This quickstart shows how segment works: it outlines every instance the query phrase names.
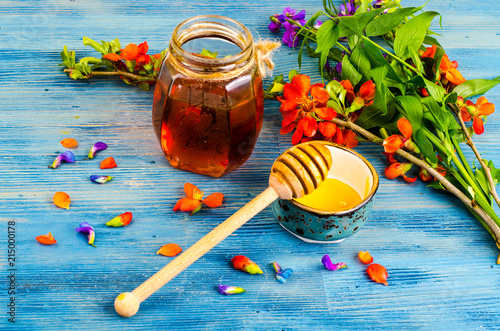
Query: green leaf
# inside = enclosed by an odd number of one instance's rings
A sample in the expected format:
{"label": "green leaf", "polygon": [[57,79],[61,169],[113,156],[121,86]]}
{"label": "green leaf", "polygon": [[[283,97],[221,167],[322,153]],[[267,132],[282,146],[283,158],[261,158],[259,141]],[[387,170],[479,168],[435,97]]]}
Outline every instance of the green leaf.
{"label": "green leaf", "polygon": [[419,131],[421,125],[423,114],[423,110],[422,106],[420,102],[417,98],[408,95],[406,96],[402,96],[400,95],[395,98],[401,107],[403,112],[405,116],[410,122],[412,126],[414,134]]}
{"label": "green leaf", "polygon": [[272,86],[271,90],[268,92],[272,93],[276,93],[283,92],[284,85],[279,83],[273,83]]}
{"label": "green leaf", "polygon": [[411,15],[423,7],[414,8],[416,7],[409,7],[407,8],[398,9],[393,12],[382,15],[378,17],[369,23],[366,27],[366,34],[368,37],[373,36],[378,36],[383,35],[389,32],[398,26],[406,17]]}
{"label": "green leaf", "polygon": [[370,42],[366,41],[364,44],[365,53],[370,62],[372,68],[383,66],[388,66],[387,73],[387,77],[395,81],[402,83],[402,82],[392,67],[391,67],[378,48]]}
{"label": "green leaf", "polygon": [[300,47],[300,48],[297,60],[298,60],[299,71],[300,73],[302,62],[302,55],[304,46],[307,42],[309,34],[310,34],[310,30],[307,30],[307,32]]}
{"label": "green leaf", "polygon": [[321,54],[318,64],[319,66],[319,70],[321,74],[322,78],[323,77],[323,73],[326,62],[328,58],[328,53],[327,51],[323,51]]}
{"label": "green leaf", "polygon": [[432,37],[428,35],[426,35],[424,39],[423,44],[430,45],[437,45],[438,47],[442,47],[436,38]]}
{"label": "green leaf", "polygon": [[293,77],[297,75],[298,73],[299,72],[295,69],[293,69],[289,72],[288,77],[288,81],[291,82],[292,82]]}
{"label": "green leaf", "polygon": [[417,50],[413,49],[412,49],[410,53],[410,56],[418,71],[420,72],[424,72],[424,68],[422,62],[418,53]]}
{"label": "green leaf", "polygon": [[118,38],[115,39],[110,41],[109,44],[111,48],[111,52],[116,53],[121,50],[121,46]]}
{"label": "green leaf", "polygon": [[432,144],[428,139],[422,129],[413,134],[415,143],[416,143],[419,148],[421,152],[427,160],[428,163],[432,166],[436,165],[438,161],[436,154],[436,153]]}
{"label": "green leaf", "polygon": [[333,108],[336,112],[341,113],[343,112],[343,110],[338,100],[328,100],[327,105],[328,107]]}
{"label": "green leaf", "polygon": [[355,15],[357,18],[358,22],[358,26],[360,30],[364,30],[366,28],[367,24],[371,22],[375,17],[385,10],[385,8],[381,8],[367,12],[361,12],[358,7],[358,10],[356,10]]}
{"label": "green leaf", "polygon": [[384,116],[387,112],[387,97],[388,89],[384,82],[385,77],[386,77],[389,66],[381,66],[370,70],[370,74],[376,86],[376,92],[374,101],[373,105],[379,109]]}
{"label": "green leaf", "polygon": [[474,96],[483,94],[500,83],[499,78],[491,80],[487,79],[479,79],[469,80],[457,86],[452,90],[460,96],[464,98],[468,98]]}
{"label": "green leaf", "polygon": [[200,55],[208,57],[215,59],[217,57],[218,53],[219,52],[212,52],[203,48],[201,52],[200,51]]}
{"label": "green leaf", "polygon": [[125,61],[127,68],[128,68],[130,72],[134,72],[136,64],[136,60],[127,60]]}
{"label": "green leaf", "polygon": [[342,61],[343,55],[342,51],[340,49],[336,48],[331,48],[328,54],[328,58],[335,61],[335,62],[339,62]]}
{"label": "green leaf", "polygon": [[91,64],[100,64],[102,60],[94,57],[85,57],[81,59],[80,59],[79,63],[86,66],[90,63]]}
{"label": "green leaf", "polygon": [[328,20],[322,24],[318,30],[316,37],[317,39],[317,43],[316,54],[324,51],[328,52],[328,50],[334,46],[337,41],[339,37],[339,28],[333,20]]}
{"label": "green leaf", "polygon": [[86,79],[89,78],[84,75],[78,70],[72,70],[70,74],[70,77],[75,80],[80,79]]}
{"label": "green leaf", "polygon": [[344,37],[355,34],[361,37],[362,35],[361,31],[358,25],[357,17],[353,16],[341,16],[343,17],[339,17],[339,25],[338,23],[339,31],[339,38]]}
{"label": "green leaf", "polygon": [[359,73],[354,67],[349,60],[348,56],[344,56],[344,57],[342,61],[342,67],[341,76],[343,80],[349,80],[352,84],[355,87],[362,78],[362,74]]}
{"label": "green leaf", "polygon": [[104,55],[108,54],[105,52],[105,50],[102,45],[91,39],[87,37],[83,37],[83,43],[85,46],[89,46],[93,48],[97,51],[103,55]]}
{"label": "green leaf", "polygon": [[320,11],[309,18],[305,25],[305,27],[306,27],[310,28],[314,26],[315,23],[319,16],[321,16],[322,12]]}
{"label": "green leaf", "polygon": [[489,169],[490,167],[490,171],[495,187],[500,181],[500,169],[495,168],[493,161],[489,161],[485,159],[483,159],[483,160]]}
{"label": "green leaf", "polygon": [[445,97],[446,91],[443,87],[432,82],[424,78],[425,84],[426,84],[426,88],[429,93],[436,101],[440,102],[444,101],[443,100],[444,95]]}
{"label": "green leaf", "polygon": [[348,44],[350,49],[353,50],[357,47],[359,40],[360,42],[360,37],[357,35],[351,35],[347,37]]}
{"label": "green leaf", "polygon": [[337,99],[337,97],[344,89],[344,87],[337,81],[333,80],[327,84],[326,89],[331,99]]}
{"label": "green leaf", "polygon": [[362,44],[360,44],[354,50],[351,55],[351,63],[362,76],[363,74],[363,81],[367,81],[370,77],[370,68],[371,70],[370,62],[366,56],[365,51]]}
{"label": "green leaf", "polygon": [[425,12],[411,19],[398,30],[394,42],[394,48],[395,54],[404,60],[410,57],[412,50],[417,51],[422,44],[432,21],[438,13],[433,11]]}
{"label": "green leaf", "polygon": [[[458,124],[457,124],[453,115],[449,111],[445,110],[441,107],[439,105],[433,97],[427,97],[421,99],[421,103],[425,106],[429,113],[432,117],[432,121],[438,129],[444,132],[458,128]],[[426,118],[430,120],[427,116]]]}
{"label": "green leaf", "polygon": [[142,89],[142,90],[147,91],[149,90],[150,86],[147,82],[142,82],[137,85],[137,86]]}
{"label": "green leaf", "polygon": [[389,102],[387,105],[387,111],[383,112],[382,110],[375,106],[375,102],[373,105],[367,107],[362,111],[360,115],[356,121],[356,124],[368,130],[377,127],[381,126],[389,122],[393,119],[396,114],[396,108],[394,102]]}
{"label": "green leaf", "polygon": [[476,169],[474,173],[475,177],[481,188],[483,192],[487,195],[489,194],[489,185],[484,169],[480,168],[481,169]]}

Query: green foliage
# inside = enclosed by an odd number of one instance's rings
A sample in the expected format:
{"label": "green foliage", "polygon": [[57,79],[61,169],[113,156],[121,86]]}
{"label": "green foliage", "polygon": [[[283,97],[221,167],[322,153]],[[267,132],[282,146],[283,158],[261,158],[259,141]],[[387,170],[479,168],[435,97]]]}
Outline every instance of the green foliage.
{"label": "green foliage", "polygon": [[479,79],[469,80],[455,87],[453,91],[463,98],[467,98],[483,94],[500,83],[500,77],[492,80],[484,79]]}
{"label": "green foliage", "polygon": [[394,41],[394,50],[396,55],[403,60],[405,60],[409,58],[412,51],[417,51],[421,47],[434,16],[439,15],[437,12],[429,11],[430,12],[425,12],[411,19],[400,28]]}

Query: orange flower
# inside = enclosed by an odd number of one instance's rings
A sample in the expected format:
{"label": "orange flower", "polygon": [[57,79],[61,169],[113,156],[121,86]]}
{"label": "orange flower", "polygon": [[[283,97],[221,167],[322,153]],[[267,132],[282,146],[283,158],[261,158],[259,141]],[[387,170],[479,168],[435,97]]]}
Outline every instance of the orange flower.
{"label": "orange flower", "polygon": [[53,201],[55,205],[61,208],[64,208],[69,210],[70,202],[71,201],[69,196],[67,193],[63,192],[56,192],[53,197]]}
{"label": "orange flower", "polygon": [[55,244],[57,242],[54,238],[50,232],[48,234],[44,235],[37,236],[35,239],[42,244],[47,245]]}
{"label": "orange flower", "polygon": [[326,122],[321,122],[318,124],[319,130],[324,137],[327,138],[333,138],[331,137],[335,136],[337,127],[335,123],[324,121]]}
{"label": "orange flower", "polygon": [[[411,140],[412,131],[412,127],[410,123],[407,119],[402,117],[398,120],[397,124],[398,128],[402,135],[397,135],[395,134],[390,136],[385,139],[383,143],[384,149],[386,153],[394,153],[398,149],[404,146]],[[408,147],[412,147],[411,150],[414,150],[415,148],[411,142]]]}
{"label": "orange flower", "polygon": [[77,146],[78,144],[78,143],[75,139],[71,138],[67,138],[60,141],[60,142],[63,147],[68,148],[72,148]]}
{"label": "orange flower", "polygon": [[349,80],[343,80],[339,82],[344,88],[347,91],[346,96],[349,102],[351,102],[353,101],[355,96],[354,91],[352,84]]}
{"label": "orange flower", "polygon": [[412,183],[416,181],[417,177],[412,178],[406,177],[405,173],[410,170],[413,164],[411,163],[402,163],[397,162],[390,164],[390,166],[385,169],[385,174],[386,178],[390,179],[394,179],[402,175],[404,180],[410,183]]}
{"label": "orange flower", "polygon": [[461,74],[456,68],[458,67],[458,63],[455,61],[451,62],[446,54],[443,57],[439,68],[442,74],[444,74],[446,79],[450,82],[456,85],[459,85],[466,81]]}
{"label": "orange flower", "polygon": [[113,157],[109,157],[100,162],[100,169],[108,169],[117,167],[117,165]]}
{"label": "orange flower", "polygon": [[484,125],[482,117],[485,117],[492,114],[495,109],[495,105],[491,103],[483,96],[476,101],[476,105],[469,100],[467,100],[464,106],[462,106],[460,113],[463,120],[467,122],[473,119],[473,128],[475,133],[479,135],[484,132]]}
{"label": "orange flower", "polygon": [[323,88],[324,84],[318,84],[310,85],[310,78],[306,75],[301,74],[293,77],[292,82],[285,84],[283,91],[283,97],[277,97],[281,103],[280,110],[283,116],[281,134],[286,134],[296,129],[292,138],[292,142],[294,145],[303,140],[303,136],[311,138],[317,133],[318,128],[318,124],[316,120],[313,116],[315,115],[324,120],[330,120],[336,117],[337,114],[334,109],[326,106],[329,96],[327,91]]}
{"label": "orange flower", "polygon": [[122,59],[124,59],[129,61],[134,60],[138,57],[139,53],[139,47],[135,44],[131,44],[133,43],[129,44],[122,50],[120,55]]}
{"label": "orange flower", "polygon": [[109,53],[103,56],[104,58],[114,62],[119,61],[122,59],[121,56],[115,53]]}
{"label": "orange flower", "polygon": [[178,245],[174,243],[170,243],[161,247],[160,250],[158,250],[156,254],[160,254],[164,256],[171,257],[173,257],[181,253],[182,252],[182,248]]}
{"label": "orange flower", "polygon": [[373,263],[373,258],[368,251],[360,251],[358,254],[358,256],[361,262],[365,264],[368,264]]}
{"label": "orange flower", "polygon": [[434,58],[437,49],[437,45],[432,45],[431,47],[427,47],[426,51],[422,54],[421,58],[425,58],[427,57]]}
{"label": "orange flower", "polygon": [[221,205],[224,197],[222,193],[214,193],[203,199],[204,192],[200,190],[197,186],[189,183],[185,183],[184,188],[187,197],[179,199],[175,205],[173,211],[181,210],[182,211],[191,211],[191,216],[195,213],[200,210],[203,203],[209,207],[213,208],[217,207]]}
{"label": "orange flower", "polygon": [[360,97],[364,100],[365,104],[365,106],[367,106],[373,103],[373,98],[374,100],[376,89],[376,85],[371,81],[373,80],[369,80],[362,85],[359,90],[359,97]]}

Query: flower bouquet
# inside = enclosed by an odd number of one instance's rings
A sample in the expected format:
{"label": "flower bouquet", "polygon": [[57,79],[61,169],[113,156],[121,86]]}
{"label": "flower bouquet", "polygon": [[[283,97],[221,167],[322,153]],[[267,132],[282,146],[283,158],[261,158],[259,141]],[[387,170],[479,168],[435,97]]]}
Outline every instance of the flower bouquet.
{"label": "flower bouquet", "polygon": [[[491,161],[483,159],[472,139],[473,134],[482,135],[487,116],[493,113],[495,106],[482,95],[474,102],[468,99],[482,94],[500,83],[499,78],[466,80],[458,69],[458,63],[450,59],[430,29],[431,23],[439,14],[433,11],[423,11],[423,7],[402,8],[398,0],[379,0],[375,1],[347,0],[337,9],[330,0],[323,0],[324,10],[314,14],[306,22],[306,12],[285,8],[283,13],[270,16],[269,30],[276,33],[284,28],[283,43],[292,48],[298,48],[298,61],[300,69],[303,53],[318,59],[318,69],[326,83],[311,84],[309,76],[291,70],[286,80],[282,75],[275,77],[265,96],[281,101],[280,111],[283,116],[281,134],[293,133],[292,144],[314,139],[327,140],[353,148],[362,140],[381,144],[389,164],[385,170],[386,178],[393,179],[399,177],[410,183],[418,179],[407,174],[414,167],[418,167],[418,177],[436,189],[444,190],[456,196],[484,226],[500,249],[500,219],[494,209],[494,204],[500,205],[500,200],[495,188],[500,179],[500,172]],[[463,146],[472,149],[479,165],[470,164],[462,151]],[[320,17],[327,17],[322,23]],[[472,120],[472,126],[465,125]]]}

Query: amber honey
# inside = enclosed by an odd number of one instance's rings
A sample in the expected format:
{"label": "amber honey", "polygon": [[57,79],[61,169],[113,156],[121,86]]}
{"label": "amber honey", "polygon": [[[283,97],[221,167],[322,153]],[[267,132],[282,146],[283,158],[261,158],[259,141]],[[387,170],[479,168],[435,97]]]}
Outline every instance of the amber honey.
{"label": "amber honey", "polygon": [[220,83],[212,84],[208,86],[192,81],[185,80],[173,85],[170,95],[161,95],[157,97],[164,100],[163,116],[161,120],[160,139],[162,149],[169,162],[175,167],[194,172],[218,177],[233,170],[245,162],[252,152],[262,125],[263,103],[257,101],[254,90],[259,91],[263,88],[260,78],[252,83],[249,77],[246,83],[241,86],[233,86],[232,90]]}
{"label": "amber honey", "polygon": [[295,199],[298,202],[309,207],[325,211],[330,211],[334,212],[348,210],[353,208],[361,203],[362,199],[359,193],[349,185],[337,179],[328,178],[314,191],[308,195]]}

